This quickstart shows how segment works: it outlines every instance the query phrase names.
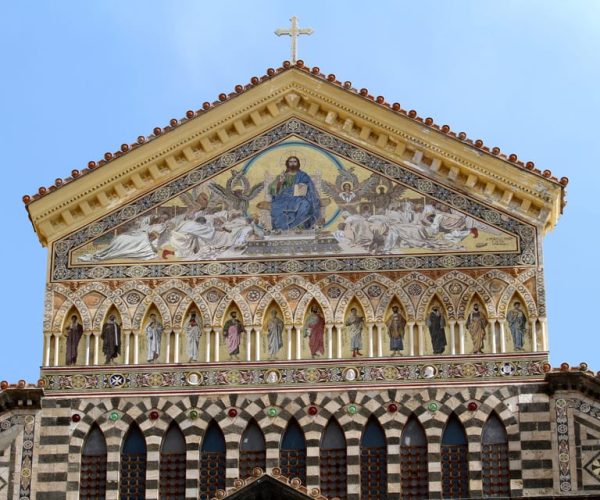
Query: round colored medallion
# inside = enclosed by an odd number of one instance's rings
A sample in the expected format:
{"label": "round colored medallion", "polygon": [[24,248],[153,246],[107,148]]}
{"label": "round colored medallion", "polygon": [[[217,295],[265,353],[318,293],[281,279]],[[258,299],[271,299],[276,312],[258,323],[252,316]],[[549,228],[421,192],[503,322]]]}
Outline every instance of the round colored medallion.
{"label": "round colored medallion", "polygon": [[388,406],[388,412],[393,413],[394,413],[398,410],[398,406],[394,403],[390,403]]}
{"label": "round colored medallion", "polygon": [[430,402],[428,405],[428,410],[432,412],[434,412],[438,410],[439,408],[439,406],[437,402]]}
{"label": "round colored medallion", "polygon": [[313,416],[317,415],[318,411],[318,408],[315,406],[310,406],[308,409],[308,414],[312,416]]}
{"label": "round colored medallion", "polygon": [[356,414],[358,412],[358,408],[357,405],[353,404],[349,404],[347,408],[347,412],[352,415]]}
{"label": "round colored medallion", "polygon": [[472,412],[476,411],[478,407],[477,403],[475,402],[469,402],[467,406],[468,410]]}
{"label": "round colored medallion", "polygon": [[228,411],[228,416],[231,418],[235,418],[237,415],[238,414],[237,409],[233,408],[230,408]]}
{"label": "round colored medallion", "polygon": [[71,422],[77,423],[81,420],[81,416],[78,414],[73,414],[71,420],[73,421]]}
{"label": "round colored medallion", "polygon": [[275,417],[278,415],[279,411],[279,409],[275,407],[270,407],[269,409],[268,407],[267,414],[271,417]]}
{"label": "round colored medallion", "polygon": [[114,422],[120,419],[120,413],[116,411],[114,411],[110,413],[109,419]]}
{"label": "round colored medallion", "polygon": [[152,410],[149,414],[149,418],[152,420],[157,420],[159,417],[159,412],[155,410]]}
{"label": "round colored medallion", "polygon": [[191,410],[188,415],[188,417],[192,420],[193,420],[197,419],[199,415],[197,411],[195,410]]}

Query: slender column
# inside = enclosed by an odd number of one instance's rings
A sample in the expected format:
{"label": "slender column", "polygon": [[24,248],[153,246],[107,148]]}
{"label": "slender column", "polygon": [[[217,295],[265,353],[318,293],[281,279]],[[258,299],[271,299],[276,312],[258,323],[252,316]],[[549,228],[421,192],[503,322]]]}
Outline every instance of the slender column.
{"label": "slender column", "polygon": [[500,330],[500,347],[501,353],[505,353],[506,351],[506,341],[505,328],[505,324],[503,320],[499,320]]}
{"label": "slender column", "polygon": [[497,353],[497,347],[496,330],[496,326],[497,320],[495,319],[490,319],[489,322],[489,330],[491,338],[491,345],[492,353]]}
{"label": "slender column", "polygon": [[450,342],[450,346],[451,346],[450,352],[452,355],[456,354],[455,337],[455,331],[456,321],[454,320],[450,320],[449,323]]}
{"label": "slender column", "polygon": [[409,348],[409,353],[410,357],[415,355],[415,340],[414,329],[415,323],[413,322],[409,322],[407,326],[408,326]]}
{"label": "slender column", "polygon": [[85,365],[89,367],[90,359],[90,338],[91,334],[87,335],[85,335]]}
{"label": "slender column", "polygon": [[368,330],[368,355],[369,357],[373,357],[373,328],[375,326],[371,323],[367,324]]}
{"label": "slender column", "polygon": [[383,349],[382,338],[383,326],[385,326],[381,323],[377,323],[377,340],[378,346],[377,353],[378,351],[378,356],[381,357],[383,356]]}
{"label": "slender column", "polygon": [[59,364],[59,353],[60,335],[55,335],[54,340],[54,361],[53,359],[54,366],[58,366]]}
{"label": "slender column", "polygon": [[342,358],[342,331],[343,325],[339,324],[337,326],[336,324],[337,342],[337,359]]}
{"label": "slender column", "polygon": [[458,320],[459,330],[459,340],[460,354],[465,354],[465,320]]}
{"label": "slender column", "polygon": [[205,358],[206,362],[210,362],[211,358],[211,333],[212,329],[210,328],[205,328],[206,348],[206,354]]}
{"label": "slender column", "polygon": [[260,359],[260,349],[261,345],[260,338],[260,330],[257,328],[255,328],[255,343],[256,341],[255,348],[255,357],[258,362]]}
{"label": "slender column", "polygon": [[124,359],[124,364],[128,365],[130,362],[130,342],[131,332],[124,332],[122,337],[122,341],[125,340]]}
{"label": "slender column", "polygon": [[328,325],[326,326],[327,330],[327,357],[328,359],[332,359],[333,355],[333,335],[332,333],[333,325]]}
{"label": "slender column", "polygon": [[215,362],[219,362],[220,356],[220,334],[219,330],[216,328],[214,329],[215,335]]}
{"label": "slender column", "polygon": [[292,344],[293,346],[292,339],[292,329],[293,327],[288,325],[287,327],[286,325],[287,335],[287,358],[288,360],[292,360]]}
{"label": "slender column", "polygon": [[292,327],[294,331],[295,329],[296,335],[296,359],[300,360],[301,358],[302,360],[302,338],[301,334],[302,328],[301,326]]}
{"label": "slender column", "polygon": [[542,347],[542,351],[547,352],[548,350],[548,345],[547,324],[547,318],[543,317],[541,317],[540,319],[539,317],[541,329]]}
{"label": "slender column", "polygon": [[133,364],[135,365],[139,364],[139,335],[138,333],[134,333],[134,349]]}
{"label": "slender column", "polygon": [[52,334],[46,334],[45,337],[46,341],[45,343],[44,362],[44,366],[49,366],[50,364],[50,355],[52,339]]}
{"label": "slender column", "polygon": [[99,344],[100,336],[99,332],[95,332],[94,334],[93,332],[94,340],[94,365],[98,365],[99,363]]}
{"label": "slender column", "polygon": [[247,328],[245,329],[246,335],[246,359],[247,361],[251,361],[251,333],[252,329],[251,328]]}
{"label": "slender column", "polygon": [[419,355],[422,356],[424,355],[424,323],[422,322],[417,322],[418,332],[419,345],[418,347]]}
{"label": "slender column", "polygon": [[178,363],[180,362],[179,358],[180,354],[180,331],[176,329],[175,333],[174,354],[173,359],[174,363]]}
{"label": "slender column", "polygon": [[165,358],[165,363],[169,363],[170,362],[171,344],[171,333],[167,333],[163,338],[163,343],[166,343]]}
{"label": "slender column", "polygon": [[532,352],[536,352],[538,351],[537,344],[537,318],[531,318],[531,322],[532,340]]}

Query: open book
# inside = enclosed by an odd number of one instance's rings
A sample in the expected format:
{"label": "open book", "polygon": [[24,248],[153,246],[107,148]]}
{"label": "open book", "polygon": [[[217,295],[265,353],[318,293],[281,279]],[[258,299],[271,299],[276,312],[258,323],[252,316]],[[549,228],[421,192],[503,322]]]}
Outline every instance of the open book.
{"label": "open book", "polygon": [[307,195],[308,189],[308,184],[303,183],[299,183],[294,185],[294,187],[293,196],[302,197]]}

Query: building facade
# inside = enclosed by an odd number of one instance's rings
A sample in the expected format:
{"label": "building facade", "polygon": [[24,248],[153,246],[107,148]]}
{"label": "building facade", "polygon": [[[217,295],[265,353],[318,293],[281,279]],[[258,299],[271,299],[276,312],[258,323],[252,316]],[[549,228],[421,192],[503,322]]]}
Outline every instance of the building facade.
{"label": "building facade", "polygon": [[44,350],[40,381],[35,385],[2,383],[0,398],[0,499],[151,498],[440,498],[597,496],[600,492],[600,382],[586,366],[550,368],[543,268],[543,236],[554,227],[562,211],[568,181],[433,122],[299,62],[274,69],[210,103],[105,156],[24,200],[39,241],[49,249],[43,332]]}

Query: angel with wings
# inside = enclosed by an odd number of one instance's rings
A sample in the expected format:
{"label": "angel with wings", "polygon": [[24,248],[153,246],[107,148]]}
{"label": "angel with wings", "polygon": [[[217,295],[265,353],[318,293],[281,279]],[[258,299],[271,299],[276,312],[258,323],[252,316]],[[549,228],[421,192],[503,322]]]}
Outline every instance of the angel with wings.
{"label": "angel with wings", "polygon": [[260,192],[264,186],[264,182],[258,183],[251,187],[248,180],[243,172],[232,170],[231,176],[226,182],[225,187],[213,182],[209,183],[209,187],[216,196],[225,203],[227,209],[231,209],[246,213],[250,203]]}
{"label": "angel with wings", "polygon": [[324,180],[321,181],[321,186],[324,192],[333,199],[338,206],[344,206],[346,210],[353,212],[357,211],[352,207],[356,207],[358,203],[365,194],[371,191],[378,181],[378,177],[373,174],[361,183],[358,178],[354,173],[352,168],[340,172],[336,178],[335,184]]}
{"label": "angel with wings", "polygon": [[370,195],[370,198],[373,204],[375,214],[381,214],[385,213],[387,209],[391,208],[395,201],[399,203],[401,197],[406,190],[404,186],[397,184],[386,178],[381,177],[378,181],[372,188]]}

